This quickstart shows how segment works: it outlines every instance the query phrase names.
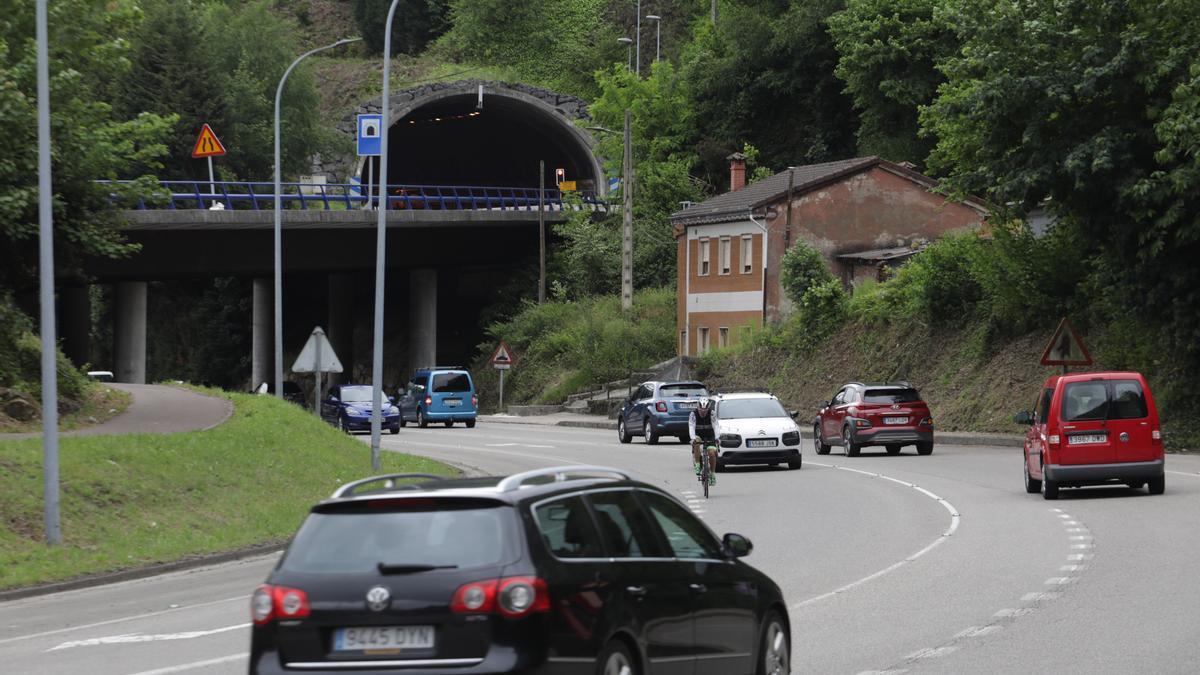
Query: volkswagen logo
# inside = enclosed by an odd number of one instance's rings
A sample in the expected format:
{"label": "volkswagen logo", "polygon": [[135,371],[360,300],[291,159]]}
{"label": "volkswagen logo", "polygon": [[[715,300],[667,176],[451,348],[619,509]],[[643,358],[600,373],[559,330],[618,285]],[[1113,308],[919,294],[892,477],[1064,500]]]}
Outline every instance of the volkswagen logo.
{"label": "volkswagen logo", "polygon": [[375,586],[368,590],[366,597],[367,606],[371,611],[380,612],[388,608],[390,601],[390,592],[388,588],[381,586]]}

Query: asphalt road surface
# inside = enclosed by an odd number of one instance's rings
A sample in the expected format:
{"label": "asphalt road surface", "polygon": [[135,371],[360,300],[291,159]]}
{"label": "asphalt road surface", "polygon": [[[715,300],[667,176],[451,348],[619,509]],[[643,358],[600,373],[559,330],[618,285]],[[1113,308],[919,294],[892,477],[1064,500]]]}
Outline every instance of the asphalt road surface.
{"label": "asphalt road surface", "polygon": [[[1023,492],[1019,449],[938,446],[932,456],[868,454],[852,459],[836,454],[820,457],[806,447],[802,471],[740,469],[721,474],[710,500],[698,496],[686,445],[618,445],[614,432],[481,422],[477,429],[408,428],[383,440],[386,449],[428,455],[495,474],[573,462],[619,466],[679,494],[719,533],[734,531],[750,536],[756,548],[747,561],[772,575],[782,585],[790,607],[796,673],[1164,673],[1200,672],[1200,588],[1195,572],[1200,555],[1200,457],[1168,456],[1167,494],[1157,497],[1117,487],[1065,491],[1056,503]],[[245,672],[249,637],[248,598],[274,561],[269,557],[138,581],[0,604],[0,671],[16,673],[85,673],[95,675]]]}

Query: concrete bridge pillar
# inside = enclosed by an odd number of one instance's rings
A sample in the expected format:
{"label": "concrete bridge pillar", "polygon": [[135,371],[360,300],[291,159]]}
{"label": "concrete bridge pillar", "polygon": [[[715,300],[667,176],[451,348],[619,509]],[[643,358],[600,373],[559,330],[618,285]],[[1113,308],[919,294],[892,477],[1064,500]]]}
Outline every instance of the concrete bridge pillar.
{"label": "concrete bridge pillar", "polygon": [[114,302],[115,323],[114,328],[114,377],[117,382],[143,384],[146,380],[146,356],[147,282],[120,282],[115,285]]}
{"label": "concrete bridge pillar", "polygon": [[89,285],[72,285],[63,287],[59,291],[59,333],[62,337],[62,350],[75,366],[80,367],[90,362],[91,309]]}
{"label": "concrete bridge pillar", "polygon": [[252,369],[250,386],[255,389],[265,381],[273,386],[274,378],[274,354],[273,331],[274,322],[273,305],[273,278],[257,278],[253,280],[252,293]]}
{"label": "concrete bridge pillar", "polygon": [[429,269],[417,269],[410,272],[409,296],[410,308],[409,361],[409,370],[425,366],[436,365],[437,327],[437,271]]}
{"label": "concrete bridge pillar", "polygon": [[328,307],[327,334],[335,353],[343,366],[344,372],[330,374],[330,384],[338,384],[351,383],[353,376],[354,352],[354,314],[353,275],[346,273],[335,273],[328,276]]}

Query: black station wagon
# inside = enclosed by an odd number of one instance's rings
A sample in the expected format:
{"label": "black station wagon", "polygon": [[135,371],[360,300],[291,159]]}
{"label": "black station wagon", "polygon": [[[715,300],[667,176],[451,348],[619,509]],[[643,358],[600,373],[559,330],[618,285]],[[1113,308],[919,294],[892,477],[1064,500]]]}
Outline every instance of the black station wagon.
{"label": "black station wagon", "polygon": [[752,550],[748,539],[733,533],[719,539],[674,496],[612,468],[556,467],[504,477],[452,479],[410,474],[378,476],[342,486],[331,498],[314,506],[265,584],[253,593],[250,673],[499,673],[635,675],[787,675],[790,661],[790,626],[780,589],[770,578],[739,560]]}

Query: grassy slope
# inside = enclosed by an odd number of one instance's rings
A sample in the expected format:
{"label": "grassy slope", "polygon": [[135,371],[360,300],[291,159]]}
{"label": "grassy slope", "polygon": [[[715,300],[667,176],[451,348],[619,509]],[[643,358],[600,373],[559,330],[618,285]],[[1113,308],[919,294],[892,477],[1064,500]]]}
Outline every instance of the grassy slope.
{"label": "grassy slope", "polygon": [[[106,421],[124,411],[132,400],[128,393],[101,385],[94,385],[88,389],[80,404],[80,408],[60,417],[59,429],[64,431],[80,429]],[[42,430],[41,418],[27,422],[17,422],[0,414],[0,433],[38,432]]]}
{"label": "grassy slope", "polygon": [[[219,393],[235,402],[235,415],[226,423],[209,431],[173,434],[62,438],[61,445],[62,526],[64,545],[53,549],[43,544],[41,440],[0,442],[0,588],[10,588],[283,540],[291,536],[311,504],[328,496],[341,483],[371,474],[369,447],[341,433],[297,407],[269,397]],[[384,452],[382,468],[385,472],[408,471],[449,474],[455,471],[438,461]]]}

